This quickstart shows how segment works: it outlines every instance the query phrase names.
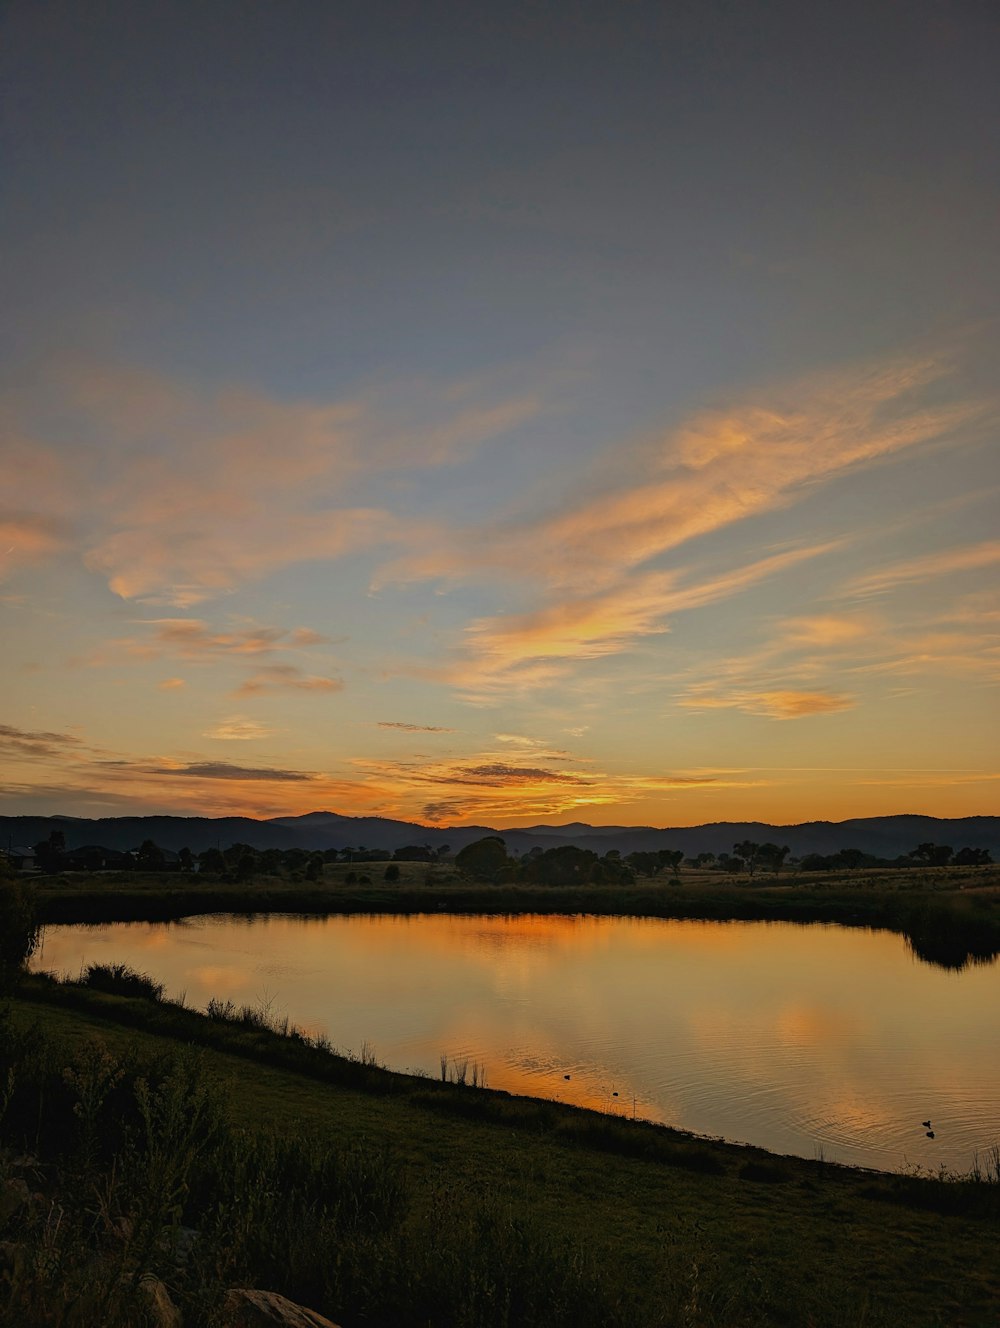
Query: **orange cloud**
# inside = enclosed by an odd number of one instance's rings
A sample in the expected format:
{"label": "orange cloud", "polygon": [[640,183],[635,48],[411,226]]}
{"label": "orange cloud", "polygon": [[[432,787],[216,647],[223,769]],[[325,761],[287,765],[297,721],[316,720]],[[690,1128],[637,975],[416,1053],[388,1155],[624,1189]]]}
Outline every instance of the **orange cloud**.
{"label": "orange cloud", "polygon": [[18,567],[40,561],[64,548],[68,541],[68,532],[63,523],[55,518],[27,512],[5,511],[0,510],[0,577],[8,575]]}
{"label": "orange cloud", "polygon": [[797,646],[817,647],[826,650],[871,638],[878,625],[878,620],[869,615],[844,615],[826,614],[800,617],[784,621],[782,625],[784,639],[789,644]]}
{"label": "orange cloud", "polygon": [[345,490],[368,475],[439,466],[527,421],[542,408],[538,392],[510,389],[487,378],[444,384],[422,381],[369,389],[351,399],[332,402],[279,401],[241,385],[208,391],[125,366],[63,361],[48,366],[47,408],[73,421],[77,436],[62,454],[41,437],[49,420],[43,416],[33,432],[19,397],[5,403],[17,484],[8,484],[5,498],[17,515],[17,542],[39,556],[69,542],[67,520],[74,517],[79,527],[73,543],[86,564],[124,598],[189,607],[296,562],[335,559],[348,553],[419,536],[419,528],[385,511],[343,502]]}
{"label": "orange cloud", "polygon": [[0,750],[10,757],[36,759],[53,757],[61,758],[81,746],[81,739],[71,734],[45,731],[30,731],[7,725],[0,725]]}
{"label": "orange cloud", "polygon": [[753,690],[738,688],[726,693],[708,687],[692,687],[686,696],[677,701],[681,707],[694,710],[736,709],[749,714],[784,720],[837,712],[852,708],[857,702],[849,695],[822,690],[809,691],[793,689]]}
{"label": "orange cloud", "polygon": [[203,737],[223,741],[241,741],[260,740],[273,735],[274,730],[243,715],[235,715],[221,721],[212,729],[204,733]]}
{"label": "orange cloud", "polygon": [[204,620],[191,618],[148,619],[143,625],[152,628],[152,639],[148,641],[132,638],[123,643],[132,654],[148,657],[169,653],[189,660],[205,656],[244,655],[258,655],[292,647],[308,647],[330,641],[328,637],[306,628],[288,629],[253,625],[228,631],[213,631]]}
{"label": "orange cloud", "polygon": [[939,632],[900,633],[892,643],[892,649],[883,651],[885,657],[873,662],[858,664],[854,671],[860,673],[895,675],[938,675],[948,677],[981,678],[988,681],[1000,680],[1000,634],[985,632]]}
{"label": "orange cloud", "polygon": [[257,670],[232,693],[236,696],[251,696],[269,692],[296,691],[331,693],[341,691],[345,685],[341,679],[306,674],[295,666],[287,664],[266,665]]}
{"label": "orange cloud", "polygon": [[[773,389],[767,401],[750,401],[725,411],[706,411],[652,445],[623,456],[618,446],[596,497],[578,489],[561,510],[534,521],[511,522],[457,533],[439,540],[436,548],[392,562],[381,574],[382,582],[435,578],[464,579],[483,572],[544,578],[551,585],[594,588],[616,582],[623,573],[702,535],[797,501],[811,488],[845,472],[887,460],[918,445],[941,441],[983,413],[978,404],[944,404],[929,397],[948,377],[949,367],[932,359],[898,358],[874,366],[866,365]],[[623,486],[615,478],[623,473],[641,475],[639,482]]]}
{"label": "orange cloud", "polygon": [[454,733],[458,730],[441,726],[423,725],[405,722],[385,721],[378,721],[376,726],[383,729],[389,729],[412,733]]}
{"label": "orange cloud", "polygon": [[836,544],[826,543],[817,546],[787,550],[721,574],[699,580],[681,570],[634,575],[615,587],[586,596],[562,598],[532,613],[476,620],[466,628],[467,659],[452,668],[447,676],[473,696],[487,699],[493,694],[513,688],[524,690],[545,686],[565,675],[569,663],[622,652],[637,638],[669,631],[666,615],[709,605],[772,575],[836,548]]}

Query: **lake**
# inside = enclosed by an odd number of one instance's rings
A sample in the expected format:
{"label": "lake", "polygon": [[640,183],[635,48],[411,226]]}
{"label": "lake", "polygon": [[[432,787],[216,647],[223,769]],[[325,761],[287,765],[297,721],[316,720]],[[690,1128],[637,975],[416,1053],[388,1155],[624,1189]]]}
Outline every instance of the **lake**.
{"label": "lake", "polygon": [[[722,922],[579,916],[261,916],[250,919],[219,915],[174,922],[46,927],[33,966],[75,976],[87,963],[124,962],[165,983],[167,993],[203,1010],[212,997],[265,1006],[311,1033],[323,1032],[343,1052],[371,1052],[387,1067],[439,1076],[443,1056],[452,1074],[463,1062],[485,1068],[490,1087],[648,1119],[781,1152],[893,1170],[914,1166],[965,1170],[1000,1138],[1000,967],[995,962],[951,972],[916,959],[900,935],[816,924]],[[931,1120],[935,1139],[926,1138],[924,1120]]]}

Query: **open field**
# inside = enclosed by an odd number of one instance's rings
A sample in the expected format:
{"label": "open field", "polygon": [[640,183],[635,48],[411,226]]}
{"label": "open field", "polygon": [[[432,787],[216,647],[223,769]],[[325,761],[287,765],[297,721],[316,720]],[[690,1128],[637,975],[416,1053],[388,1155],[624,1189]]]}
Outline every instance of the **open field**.
{"label": "open field", "polygon": [[[1000,1314],[1000,1274],[995,1255],[1000,1217],[1000,1184],[891,1176],[787,1158],[552,1104],[383,1071],[367,1062],[346,1060],[252,1022],[215,1021],[166,1003],[122,998],[34,979],[13,1006],[16,1029],[33,1029],[29,1044],[61,1047],[55,1063],[65,1063],[92,1039],[101,1038],[115,1056],[148,1060],[167,1049],[196,1048],[202,1074],[220,1094],[229,1126],[257,1137],[272,1131],[368,1157],[403,1187],[398,1213],[385,1228],[345,1237],[340,1269],[289,1271],[279,1290],[308,1302],[345,1325],[550,1323],[720,1326],[758,1325],[988,1325]],[[505,1318],[485,1245],[493,1241],[521,1280],[519,1311]],[[436,1309],[426,1308],[428,1251],[440,1265]],[[196,1228],[208,1219],[185,1209],[183,1222]]]}

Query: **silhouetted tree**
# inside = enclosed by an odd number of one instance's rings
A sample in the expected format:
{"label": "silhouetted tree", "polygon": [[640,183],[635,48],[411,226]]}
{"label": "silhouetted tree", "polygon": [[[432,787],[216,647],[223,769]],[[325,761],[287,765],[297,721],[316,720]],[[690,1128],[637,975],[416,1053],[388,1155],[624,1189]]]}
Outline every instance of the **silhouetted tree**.
{"label": "silhouetted tree", "polygon": [[761,866],[778,875],[790,851],[789,845],[779,847],[770,841],[760,846],[757,855],[757,860]]}
{"label": "silhouetted tree", "polygon": [[742,860],[749,876],[753,878],[754,872],[761,846],[753,841],[747,840],[734,844],[733,853]]}
{"label": "silhouetted tree", "polygon": [[33,848],[38,866],[45,872],[57,870],[60,864],[60,860],[66,849],[65,835],[62,830],[53,829],[47,838],[36,843]]}
{"label": "silhouetted tree", "polygon": [[456,856],[455,864],[459,871],[480,878],[494,881],[503,870],[510,864],[504,840],[497,836],[488,836],[465,846]]}
{"label": "silhouetted tree", "polygon": [[833,867],[842,866],[850,870],[854,870],[870,862],[870,856],[855,848],[846,848],[841,850],[831,859]]}
{"label": "silhouetted tree", "polygon": [[384,874],[384,881],[391,883],[397,882],[400,878],[400,867],[394,863],[390,863],[386,868]]}
{"label": "silhouetted tree", "polygon": [[992,863],[992,856],[988,849],[964,847],[955,854],[953,861],[954,865],[965,866],[984,866]]}
{"label": "silhouetted tree", "polygon": [[137,851],[136,860],[137,866],[144,869],[150,870],[162,865],[164,861],[163,851],[150,839],[145,839]]}
{"label": "silhouetted tree", "polygon": [[306,878],[311,881],[317,881],[321,880],[323,875],[324,861],[321,853],[315,852],[309,857],[306,868]]}
{"label": "silhouetted tree", "polygon": [[203,872],[219,873],[225,870],[225,861],[219,847],[212,847],[200,853],[199,858],[200,867]]}
{"label": "silhouetted tree", "polygon": [[944,866],[948,864],[952,856],[953,851],[950,845],[938,845],[928,842],[920,845],[909,853],[909,857],[930,866]]}
{"label": "silhouetted tree", "polygon": [[649,851],[633,851],[627,855],[625,861],[632,870],[642,876],[656,876],[660,871],[662,865],[656,853]]}
{"label": "silhouetted tree", "polygon": [[428,862],[432,861],[434,857],[432,849],[425,845],[408,845],[396,849],[393,854],[393,860],[411,862],[415,861]]}

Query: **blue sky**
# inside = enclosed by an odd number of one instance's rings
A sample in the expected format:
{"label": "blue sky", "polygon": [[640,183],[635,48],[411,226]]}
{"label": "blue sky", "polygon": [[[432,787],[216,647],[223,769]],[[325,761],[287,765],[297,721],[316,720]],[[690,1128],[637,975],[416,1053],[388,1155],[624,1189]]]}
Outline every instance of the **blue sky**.
{"label": "blue sky", "polygon": [[914,811],[956,816],[994,810],[998,655],[997,420],[998,14],[988,4],[472,6],[451,4],[8,5],[2,21],[2,272],[0,608],[4,623],[3,810],[89,815],[145,810],[266,815],[324,808],[446,822],[791,820]]}

